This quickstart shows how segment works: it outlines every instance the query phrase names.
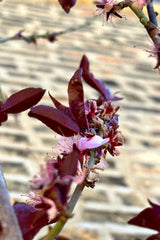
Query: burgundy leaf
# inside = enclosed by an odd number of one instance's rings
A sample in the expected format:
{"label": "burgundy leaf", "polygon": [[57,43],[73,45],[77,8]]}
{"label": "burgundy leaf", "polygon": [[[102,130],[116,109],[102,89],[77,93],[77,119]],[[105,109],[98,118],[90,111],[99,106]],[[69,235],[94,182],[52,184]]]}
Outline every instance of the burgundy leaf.
{"label": "burgundy leaf", "polygon": [[56,218],[51,221],[53,222],[49,222],[47,211],[47,208],[45,207],[42,208],[38,207],[36,208],[35,206],[24,203],[15,203],[13,206],[20,226],[23,237],[24,240],[32,240],[34,236],[38,233],[41,228],[47,225],[56,221],[58,220]]}
{"label": "burgundy leaf", "polygon": [[79,154],[79,150],[77,148],[75,144],[73,146],[73,151],[71,153],[67,154],[64,155],[62,159],[62,163],[60,169],[59,168],[59,173],[60,177],[63,177],[67,175],[75,176],[77,171],[77,166]]}
{"label": "burgundy leaf", "polygon": [[156,240],[160,239],[160,233],[159,233],[155,235],[153,235],[151,236],[146,239],[147,240]]}
{"label": "burgundy leaf", "polygon": [[70,8],[74,6],[76,2],[76,0],[58,0],[60,4],[66,13],[69,13],[70,12]]}
{"label": "burgundy leaf", "polygon": [[106,90],[105,86],[103,82],[97,79],[95,79],[93,74],[89,72],[89,62],[88,58],[84,55],[82,58],[80,65],[80,68],[84,69],[83,70],[82,76],[85,82],[95,89],[100,92],[102,96],[106,99]]}
{"label": "burgundy leaf", "polygon": [[[128,221],[130,222],[127,223],[142,227],[149,228],[155,230],[157,230],[159,232],[158,236],[160,233],[160,206],[149,201],[151,207],[145,209],[141,212],[135,217]],[[153,236],[151,237],[149,237],[148,240],[154,239]]]}
{"label": "burgundy leaf", "polygon": [[77,166],[79,154],[79,150],[77,148],[75,144],[73,147],[73,151],[69,154],[64,154],[63,158],[61,160],[61,165],[59,169],[59,175],[62,179],[65,178],[65,182],[63,181],[62,183],[60,182],[56,184],[58,194],[60,198],[60,200],[63,206],[67,204],[68,196],[70,189],[71,184],[73,180],[71,177],[76,175],[77,171]]}
{"label": "burgundy leaf", "polygon": [[67,115],[73,119],[74,121],[74,116],[73,118],[70,108],[65,106],[62,104],[57,100],[49,93],[49,95],[56,108],[62,111]]}
{"label": "burgundy leaf", "polygon": [[62,111],[67,115],[74,121],[76,122],[74,117],[71,112],[71,109],[70,108],[65,106],[65,105],[62,104],[57,100],[49,93],[49,95],[56,108]]}
{"label": "burgundy leaf", "polygon": [[81,69],[77,70],[71,79],[69,83],[68,89],[69,103],[72,114],[74,117],[77,123],[80,127],[82,131],[88,129],[88,124],[85,112],[84,101],[84,96],[83,87],[81,79]]}
{"label": "burgundy leaf", "polygon": [[55,239],[57,240],[72,240],[63,236],[60,236]]}
{"label": "burgundy leaf", "polygon": [[[106,91],[105,95],[106,97],[107,102],[108,101],[112,100],[110,101],[118,101],[124,99],[122,97],[118,97],[114,95],[112,95],[110,90],[109,87],[106,87]],[[116,93],[115,92],[115,94],[116,94]]]}
{"label": "burgundy leaf", "polygon": [[89,66],[90,64],[88,58],[87,59],[86,55],[83,55],[80,63],[80,68],[81,68],[84,70],[82,71],[89,72]]}
{"label": "burgundy leaf", "polygon": [[68,136],[72,136],[76,133],[77,135],[80,130],[78,125],[68,116],[60,110],[47,106],[41,105],[39,106],[38,106],[31,108],[31,110],[28,115],[31,117],[37,118],[38,119],[54,131],[59,134],[68,137]]}
{"label": "burgundy leaf", "polygon": [[44,94],[45,92],[45,90],[40,88],[26,88],[10,96],[7,100],[2,106],[0,110],[0,114],[1,112],[12,113],[19,113],[33,106],[38,103]]}
{"label": "burgundy leaf", "polygon": [[3,103],[0,99],[0,110],[1,108],[3,104]]}
{"label": "burgundy leaf", "polygon": [[6,121],[8,118],[7,114],[4,112],[0,112],[0,126],[1,124],[1,123]]}

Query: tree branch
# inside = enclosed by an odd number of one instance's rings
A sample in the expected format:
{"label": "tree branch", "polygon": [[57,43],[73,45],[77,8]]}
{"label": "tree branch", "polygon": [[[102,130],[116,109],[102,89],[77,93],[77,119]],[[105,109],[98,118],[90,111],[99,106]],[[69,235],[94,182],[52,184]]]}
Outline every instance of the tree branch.
{"label": "tree branch", "polygon": [[23,240],[19,226],[17,220],[16,216],[14,212],[13,208],[10,203],[9,196],[7,188],[3,175],[1,168],[0,166],[0,240],[11,240],[9,239],[16,240]]}
{"label": "tree branch", "polygon": [[86,27],[92,24],[96,17],[95,15],[94,17],[88,18],[83,24],[76,26],[71,27],[67,29],[61,31],[49,33],[49,32],[42,34],[37,34],[27,35],[23,35],[23,30],[20,30],[19,32],[12,36],[1,38],[0,39],[0,43],[9,42],[7,41],[16,40],[23,40],[27,42],[28,43],[35,43],[36,45],[36,40],[39,39],[46,39],[51,42],[54,42],[56,39],[56,37],[64,34],[76,31]]}
{"label": "tree branch", "polygon": [[49,232],[42,240],[51,240],[56,239],[56,238],[59,234],[72,214],[72,212],[77,202],[80,197],[82,192],[86,185],[86,180],[84,180],[81,184],[77,184],[77,185],[69,202],[68,207],[68,216],[60,216],[59,220],[56,223],[53,228],[50,229]]}

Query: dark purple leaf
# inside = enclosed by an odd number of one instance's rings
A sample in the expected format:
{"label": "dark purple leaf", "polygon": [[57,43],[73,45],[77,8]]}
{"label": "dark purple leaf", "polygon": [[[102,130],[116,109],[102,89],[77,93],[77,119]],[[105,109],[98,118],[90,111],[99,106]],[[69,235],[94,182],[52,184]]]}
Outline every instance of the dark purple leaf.
{"label": "dark purple leaf", "polygon": [[89,67],[89,62],[88,58],[84,55],[82,58],[80,65],[80,69],[81,67],[83,70],[82,76],[85,82],[95,89],[100,92],[100,93],[106,101],[110,101],[108,100],[115,101],[121,100],[124,98],[118,97],[116,96],[111,94],[109,87],[105,87],[104,83],[101,80],[95,79],[93,74],[91,72],[90,74]]}
{"label": "dark purple leaf", "polygon": [[66,13],[69,13],[70,12],[70,8],[74,6],[76,2],[76,0],[58,0],[60,4]]}
{"label": "dark purple leaf", "polygon": [[65,106],[65,105],[62,104],[57,100],[49,93],[49,95],[56,108],[62,111],[74,121],[76,122],[74,117],[71,112],[71,109],[70,108]]}
{"label": "dark purple leaf", "polygon": [[[89,66],[90,64],[88,59],[85,54],[84,56],[83,54],[80,64],[80,68],[82,68],[84,73],[85,70],[85,72],[89,72]],[[83,76],[83,73],[82,74]]]}
{"label": "dark purple leaf", "polygon": [[[105,93],[106,97],[107,102],[108,101],[112,100],[110,101],[118,101],[124,99],[122,97],[118,97],[114,95],[112,95],[110,90],[109,87],[106,87],[106,95]],[[116,93],[115,92],[115,94],[116,94]]]}
{"label": "dark purple leaf", "polygon": [[74,116],[73,118],[70,108],[65,106],[62,104],[57,100],[49,93],[49,95],[56,108],[62,111],[67,115],[73,119],[74,121]]}
{"label": "dark purple leaf", "polygon": [[68,137],[68,136],[72,136],[76,133],[77,135],[80,130],[78,125],[68,116],[60,110],[47,106],[41,105],[39,106],[33,107],[29,113],[29,116],[32,117],[39,119],[42,122],[54,131],[59,134]]}
{"label": "dark purple leaf", "polygon": [[147,240],[156,240],[160,239],[160,233],[159,233],[155,235],[153,235],[151,236],[146,239]]}
{"label": "dark purple leaf", "polygon": [[12,113],[19,113],[33,106],[38,103],[44,94],[45,92],[45,90],[40,88],[26,88],[10,96],[7,100],[2,106],[0,110],[0,114],[1,112]]}
{"label": "dark purple leaf", "polygon": [[75,144],[73,147],[73,151],[69,154],[64,154],[63,158],[61,160],[61,165],[58,172],[60,177],[63,179],[64,177],[66,180],[67,181],[60,183],[60,182],[56,184],[58,194],[61,202],[63,206],[67,204],[68,196],[70,189],[71,184],[73,180],[70,176],[75,176],[77,172],[77,166],[79,154],[79,150],[77,148]]}
{"label": "dark purple leaf", "polygon": [[131,224],[142,227],[147,228],[149,228],[155,230],[159,232],[158,235],[154,235],[146,239],[148,240],[152,240],[157,239],[159,238],[155,238],[160,235],[160,206],[149,201],[151,207],[149,207],[145,209],[141,212],[135,217],[128,221],[129,224]]}
{"label": "dark purple leaf", "polygon": [[15,39],[19,39],[23,38],[23,34],[21,34],[25,31],[23,30],[19,30],[21,31],[17,31],[19,32],[15,34],[14,37]]}
{"label": "dark purple leaf", "polygon": [[84,55],[82,58],[80,65],[80,68],[84,69],[83,70],[82,76],[85,82],[95,89],[100,92],[102,96],[106,99],[106,90],[105,86],[103,82],[97,79],[95,79],[93,74],[89,72],[89,62],[88,58]]}
{"label": "dark purple leaf", "polygon": [[24,240],[32,240],[34,236],[38,233],[41,228],[47,225],[56,221],[58,220],[56,218],[49,222],[47,211],[47,208],[45,207],[41,208],[37,206],[38,207],[33,207],[35,206],[31,205],[24,203],[17,203],[13,205],[21,230],[23,237]]}
{"label": "dark purple leaf", "polygon": [[84,100],[84,96],[83,87],[81,79],[81,69],[77,70],[71,79],[68,86],[68,91],[69,103],[72,114],[74,117],[77,123],[81,129],[83,131],[87,129],[88,129],[88,125],[87,118],[85,113]]}
{"label": "dark purple leaf", "polygon": [[104,8],[105,4],[96,4],[96,7],[99,8],[105,9]]}
{"label": "dark purple leaf", "polygon": [[6,121],[8,118],[7,114],[4,112],[0,112],[0,126],[1,124],[1,123]]}
{"label": "dark purple leaf", "polygon": [[72,152],[68,154],[64,154],[63,158],[62,159],[62,163],[60,167],[59,172],[60,177],[63,177],[67,175],[75,176],[77,171],[77,166],[79,154],[79,150],[77,149],[76,145],[73,145],[73,150]]}
{"label": "dark purple leaf", "polygon": [[57,240],[72,240],[63,236],[60,236],[55,239]]}

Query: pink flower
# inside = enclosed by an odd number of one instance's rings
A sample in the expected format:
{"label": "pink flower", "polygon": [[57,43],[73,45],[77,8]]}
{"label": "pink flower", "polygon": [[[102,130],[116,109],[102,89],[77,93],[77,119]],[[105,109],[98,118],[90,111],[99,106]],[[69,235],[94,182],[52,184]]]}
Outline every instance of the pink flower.
{"label": "pink flower", "polygon": [[50,184],[53,181],[55,169],[54,167],[54,163],[57,161],[53,159],[48,159],[46,163],[46,166],[45,167],[41,165],[40,166],[40,173],[38,177],[37,175],[33,177],[33,178],[30,182],[32,185],[37,186],[42,186]]}
{"label": "pink flower", "polygon": [[97,1],[93,2],[95,3],[97,8],[98,8],[99,12],[98,14],[101,15],[103,14],[106,19],[105,19],[106,21],[110,20],[112,23],[112,17],[115,16],[119,18],[122,18],[122,16],[117,12],[118,8],[117,9],[118,4],[114,4],[113,1],[114,0],[102,0],[102,2]]}
{"label": "pink flower", "polygon": [[100,159],[99,163],[96,164],[95,167],[102,170],[108,167],[108,164],[106,160],[106,155],[104,150],[103,152]]}
{"label": "pink flower", "polygon": [[30,199],[33,201],[32,205],[35,206],[40,205],[46,208],[46,211],[50,220],[54,219],[62,212],[66,211],[66,207],[69,196],[70,187],[73,180],[79,183],[84,180],[84,176],[83,176],[81,167],[78,162],[79,156],[79,151],[74,143],[71,153],[66,154],[62,154],[57,157],[57,159],[49,158],[46,162],[46,167],[41,167],[39,176],[35,176],[31,181],[31,187],[32,191],[29,195]]}
{"label": "pink flower", "polygon": [[29,199],[33,201],[33,202],[37,204],[37,203],[41,203],[42,202],[40,196],[39,196],[33,192],[31,191],[28,195]]}
{"label": "pink flower", "polygon": [[44,197],[43,195],[42,199],[43,203],[49,206],[48,211],[47,209],[48,218],[49,216],[49,221],[50,221],[56,217],[57,215],[57,211],[58,213],[56,206],[56,205],[53,200],[52,200],[47,197]]}
{"label": "pink flower", "polygon": [[64,137],[62,136],[58,141],[57,146],[56,144],[56,149],[57,151],[62,153],[63,152],[67,153],[71,152],[73,148],[73,144],[75,143],[78,148],[82,153],[84,150],[97,148],[109,142],[109,138],[107,138],[103,139],[103,138],[97,135],[94,136],[89,138],[87,137],[82,137],[79,135],[77,135],[73,137]]}
{"label": "pink flower", "polygon": [[49,207],[48,208],[46,211],[48,215],[48,219],[49,217],[48,221],[50,221],[54,219],[57,215],[57,211],[58,212],[55,204],[54,201],[46,197],[42,196],[40,196],[34,193],[35,192],[30,192],[28,195],[29,199],[33,201],[32,205],[35,206],[39,204],[44,204]]}
{"label": "pink flower", "polygon": [[97,148],[109,142],[109,138],[107,138],[103,139],[103,138],[97,135],[94,136],[90,138],[84,137],[82,137],[79,141],[79,146],[77,146],[81,152],[82,151],[83,151],[87,149],[92,149]]}

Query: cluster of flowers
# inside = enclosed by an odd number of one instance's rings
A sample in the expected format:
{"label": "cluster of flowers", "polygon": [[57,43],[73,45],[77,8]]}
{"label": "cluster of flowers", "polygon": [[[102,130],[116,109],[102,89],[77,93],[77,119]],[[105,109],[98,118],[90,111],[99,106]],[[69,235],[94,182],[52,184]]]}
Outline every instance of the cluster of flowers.
{"label": "cluster of flowers", "polygon": [[[119,97],[111,95],[109,88],[106,88],[102,81],[95,79],[89,68],[89,62],[86,56],[83,56],[79,67],[69,82],[68,89],[69,107],[63,105],[50,94],[49,95],[56,108],[48,106],[42,105],[35,106],[30,109],[29,116],[38,119],[61,136],[55,148],[59,154],[56,158],[48,157],[46,161],[46,166],[41,166],[40,173],[38,176],[34,176],[31,182],[31,190],[28,203],[15,203],[14,208],[20,225],[24,240],[31,240],[42,227],[55,222],[62,216],[70,217],[68,204],[69,200],[69,193],[72,182],[75,181],[78,185],[85,182],[85,186],[93,187],[98,178],[98,170],[102,170],[107,166],[106,157],[108,152],[114,156],[120,154],[116,147],[123,144],[123,138],[119,129],[118,120],[118,116],[117,112],[120,107],[115,105],[115,101],[123,99]],[[101,95],[96,99],[84,100],[84,95],[82,79],[92,87],[98,91]]]}
{"label": "cluster of flowers", "polygon": [[[118,1],[118,2],[114,0],[103,0],[101,1],[95,1],[95,5],[96,5],[98,11],[98,15],[103,15],[105,20],[105,21],[109,21],[113,24],[112,18],[114,17],[123,18],[120,12],[125,6],[125,4],[132,4],[132,6],[133,8],[142,10],[144,8],[143,7],[152,2],[151,0],[130,0]],[[145,26],[147,31],[151,38],[153,42],[153,47],[152,45],[151,50],[148,50],[146,51],[150,53],[150,56],[156,58],[157,62],[154,68],[156,69],[159,68],[160,64],[160,33],[159,28],[158,28],[148,20],[148,22],[147,26]]]}
{"label": "cluster of flowers", "polygon": [[[113,0],[103,0],[100,2],[96,1],[95,3],[97,3],[99,5],[98,8],[103,8],[105,12],[110,12],[111,8],[113,8],[114,4],[115,6],[117,5],[117,1]],[[67,14],[68,12],[69,14],[70,8],[71,8],[76,4],[76,0],[59,0],[59,2],[61,6]],[[143,8],[147,3],[151,2],[151,0],[131,0],[131,3],[132,1],[134,5],[139,8]],[[129,2],[130,0],[124,0],[124,2]]]}
{"label": "cluster of flowers", "polygon": [[105,18],[106,21],[110,20],[111,21],[112,21],[112,17],[115,17],[122,18],[122,17],[119,13],[122,9],[123,8],[125,3],[131,2],[135,8],[139,8],[141,9],[148,3],[152,1],[150,0],[127,0],[116,2],[118,1],[112,0],[103,0],[101,1],[95,1],[95,3],[98,10],[99,8],[99,15],[103,14]]}

